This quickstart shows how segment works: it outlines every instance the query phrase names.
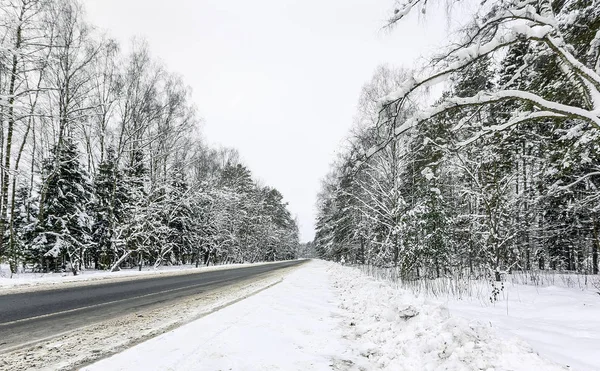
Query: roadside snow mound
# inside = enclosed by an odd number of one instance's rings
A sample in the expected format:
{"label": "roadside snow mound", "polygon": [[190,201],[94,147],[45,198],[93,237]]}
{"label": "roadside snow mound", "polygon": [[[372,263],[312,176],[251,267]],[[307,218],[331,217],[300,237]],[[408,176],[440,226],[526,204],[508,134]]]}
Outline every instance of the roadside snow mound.
{"label": "roadside snow mound", "polygon": [[385,282],[379,282],[365,275],[356,269],[332,263],[329,268],[333,286],[339,290],[342,309],[348,312],[349,322],[346,329],[348,339],[359,345],[354,351],[367,359],[372,368],[397,371],[406,370],[524,370],[562,370],[566,369],[542,358],[526,344],[516,339],[506,340],[500,339],[491,328],[475,323],[469,323],[462,319],[450,317],[448,309],[444,306],[415,296],[407,291],[395,288]]}

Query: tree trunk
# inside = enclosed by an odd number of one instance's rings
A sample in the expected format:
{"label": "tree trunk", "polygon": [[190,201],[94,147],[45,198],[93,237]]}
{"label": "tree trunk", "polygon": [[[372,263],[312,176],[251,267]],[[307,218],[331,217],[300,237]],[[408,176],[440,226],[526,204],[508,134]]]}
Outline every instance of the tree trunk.
{"label": "tree trunk", "polygon": [[124,261],[130,256],[133,251],[129,250],[128,250],[116,261],[110,269],[111,272],[117,271],[119,268],[120,264]]}
{"label": "tree trunk", "polygon": [[210,254],[210,250],[207,249],[205,252],[204,257],[204,264],[207,266],[209,266]]}
{"label": "tree trunk", "polygon": [[496,268],[495,273],[495,280],[496,282],[500,282],[501,280],[501,276],[499,268]]}
{"label": "tree trunk", "polygon": [[[21,47],[22,39],[22,23],[25,9],[23,5],[20,15],[16,32],[16,36],[15,47],[13,51],[11,73],[8,95],[9,95],[8,104],[8,116],[7,133],[5,151],[4,167],[2,170],[2,175],[0,205],[0,256],[4,254],[4,236],[6,229],[8,203],[9,179],[10,175],[12,139],[15,121],[14,110],[16,77],[17,73],[18,59],[17,55]],[[13,270],[11,264],[11,271]]]}
{"label": "tree trunk", "polygon": [[594,240],[592,246],[592,270],[593,274],[599,274],[598,257],[599,248],[600,242],[598,230],[598,224],[595,218],[593,220],[593,226]]}

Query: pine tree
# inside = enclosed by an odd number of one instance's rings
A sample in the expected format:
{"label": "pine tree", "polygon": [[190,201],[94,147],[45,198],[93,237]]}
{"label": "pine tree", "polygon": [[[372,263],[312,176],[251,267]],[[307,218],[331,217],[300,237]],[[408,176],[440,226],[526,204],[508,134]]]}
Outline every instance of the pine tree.
{"label": "pine tree", "polygon": [[168,191],[165,196],[164,222],[168,229],[165,244],[166,249],[163,247],[159,258],[161,262],[164,258],[168,256],[170,261],[176,264],[185,264],[187,259],[191,254],[193,242],[192,239],[194,225],[192,219],[191,200],[189,190],[184,171],[183,165],[178,161],[170,172],[170,177]]}

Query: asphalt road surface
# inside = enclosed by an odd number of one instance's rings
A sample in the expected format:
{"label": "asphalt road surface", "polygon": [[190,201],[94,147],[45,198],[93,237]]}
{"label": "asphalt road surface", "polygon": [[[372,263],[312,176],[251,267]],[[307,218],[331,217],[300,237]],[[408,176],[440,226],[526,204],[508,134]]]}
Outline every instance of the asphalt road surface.
{"label": "asphalt road surface", "polygon": [[129,281],[111,282],[69,287],[39,291],[0,295],[0,352],[18,346],[25,341],[29,342],[49,337],[54,333],[59,333],[139,310],[145,307],[167,303],[175,299],[221,288],[242,282],[276,270],[300,264],[304,261],[290,261],[271,264],[169,276],[133,279]]}

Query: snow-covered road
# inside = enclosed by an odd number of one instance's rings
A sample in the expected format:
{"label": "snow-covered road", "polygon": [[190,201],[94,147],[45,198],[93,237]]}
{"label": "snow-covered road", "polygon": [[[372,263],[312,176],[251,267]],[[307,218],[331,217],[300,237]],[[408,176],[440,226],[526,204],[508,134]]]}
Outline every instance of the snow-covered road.
{"label": "snow-covered road", "polygon": [[292,272],[279,284],[205,317],[84,368],[89,371],[122,370],[400,370],[546,370],[566,370],[567,368],[541,357],[527,343],[514,339],[504,339],[488,327],[450,316],[448,309],[442,304],[415,297],[384,282],[378,282],[355,269],[321,261],[313,261]]}

